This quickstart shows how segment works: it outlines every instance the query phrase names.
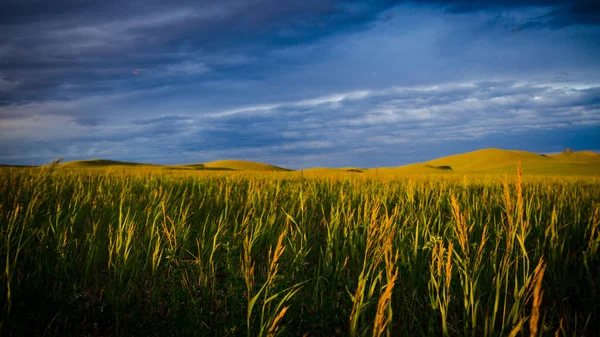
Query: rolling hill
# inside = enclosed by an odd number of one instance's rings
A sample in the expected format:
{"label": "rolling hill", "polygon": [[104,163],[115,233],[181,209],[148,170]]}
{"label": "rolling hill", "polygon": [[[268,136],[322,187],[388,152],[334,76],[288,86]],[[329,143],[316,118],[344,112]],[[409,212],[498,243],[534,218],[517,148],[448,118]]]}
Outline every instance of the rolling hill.
{"label": "rolling hill", "polygon": [[60,167],[67,168],[100,168],[123,167],[151,167],[175,170],[212,170],[216,171],[220,170],[227,171],[290,171],[289,169],[258,162],[239,160],[222,160],[205,163],[188,164],[171,166],[172,165],[165,165],[147,164],[132,162],[98,159],[92,159],[88,160],[77,160],[59,164]]}
{"label": "rolling hill", "polygon": [[343,173],[362,173],[369,169],[359,168],[350,167],[344,168],[332,168],[322,167],[319,167],[315,168],[308,168],[300,170],[297,170],[309,174],[321,174],[338,173],[336,174]]}
{"label": "rolling hill", "polygon": [[514,173],[520,161],[526,174],[547,174],[600,175],[600,155],[590,151],[554,154],[548,155],[516,150],[506,150],[491,148],[444,157],[421,163],[403,166],[391,169],[397,173],[450,173],[471,174],[484,173],[482,174]]}
{"label": "rolling hill", "polygon": [[257,162],[241,160],[219,160],[217,161],[210,162],[202,164],[207,168],[212,169],[222,169],[226,170],[247,171],[291,171],[288,169],[268,164]]}
{"label": "rolling hill", "polygon": [[116,166],[158,166],[153,164],[146,164],[131,162],[120,161],[99,159],[91,159],[89,160],[81,160],[71,161],[60,164],[59,163],[60,167],[73,168],[98,168]]}
{"label": "rolling hill", "polygon": [[[600,175],[600,155],[590,151],[550,154],[540,154],[524,151],[489,148],[435,159],[421,163],[416,163],[397,167],[371,168],[310,168],[297,171],[322,175],[347,172],[351,173],[404,174],[494,174],[514,173],[518,164],[521,163],[525,174],[550,175]],[[99,159],[73,161],[59,164],[60,167],[81,169],[90,168],[108,168],[113,167],[124,168],[129,167],[133,168],[142,167],[178,170],[245,171],[280,172],[293,171],[285,168],[264,163],[242,160],[220,160],[211,162],[170,166]]]}

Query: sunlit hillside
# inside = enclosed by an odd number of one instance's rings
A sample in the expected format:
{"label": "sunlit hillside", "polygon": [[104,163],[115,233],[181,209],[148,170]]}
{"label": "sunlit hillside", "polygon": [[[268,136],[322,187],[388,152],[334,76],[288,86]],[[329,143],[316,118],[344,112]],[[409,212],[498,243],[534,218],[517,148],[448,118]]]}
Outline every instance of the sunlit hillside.
{"label": "sunlit hillside", "polygon": [[423,173],[437,173],[484,174],[495,174],[514,173],[520,162],[526,174],[573,175],[600,175],[600,155],[590,151],[546,155],[523,151],[495,149],[483,149],[475,151],[436,159],[422,163],[414,164],[382,170],[382,172],[404,173],[408,174]]}
{"label": "sunlit hillside", "polygon": [[[577,176],[600,175],[600,155],[590,151],[585,151],[554,154],[540,154],[524,151],[489,148],[440,158],[421,163],[417,163],[396,167],[368,168],[333,168],[321,167],[296,170],[299,174],[319,175],[355,173],[360,174],[365,172],[367,176],[378,175],[406,175],[439,174],[444,175],[463,174],[511,174],[515,172],[517,167],[520,163],[525,174],[542,175],[573,175]],[[120,169],[133,168],[202,171],[238,171],[277,172],[294,171],[289,169],[265,163],[242,160],[220,160],[204,163],[177,165],[161,165],[98,159],[72,161],[60,164],[61,168],[90,169],[115,168]]]}
{"label": "sunlit hillside", "polygon": [[125,166],[131,167],[152,166],[157,166],[152,164],[145,164],[133,162],[119,161],[114,160],[96,159],[92,159],[88,160],[81,160],[71,161],[64,163],[60,164],[60,167],[69,168],[103,168]]}
{"label": "sunlit hillside", "polygon": [[268,164],[257,162],[241,160],[219,160],[203,164],[205,167],[210,168],[216,169],[220,168],[224,169],[244,171],[289,171],[288,169]]}

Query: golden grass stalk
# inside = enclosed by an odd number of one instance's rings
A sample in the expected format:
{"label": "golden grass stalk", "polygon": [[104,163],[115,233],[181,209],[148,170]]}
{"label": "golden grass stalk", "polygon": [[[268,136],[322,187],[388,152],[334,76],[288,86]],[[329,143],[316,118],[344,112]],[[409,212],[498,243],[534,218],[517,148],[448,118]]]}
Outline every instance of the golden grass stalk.
{"label": "golden grass stalk", "polygon": [[[442,324],[442,332],[444,336],[449,335],[448,322],[449,305],[451,298],[452,263],[453,249],[453,243],[449,244],[447,250],[444,246],[443,242],[439,241],[434,244],[432,252],[432,259],[430,265],[430,279],[428,284],[429,290],[429,296],[432,308],[439,311],[440,313]],[[442,269],[444,273],[442,276]],[[444,254],[446,257],[444,260]]]}
{"label": "golden grass stalk", "polygon": [[542,285],[545,269],[546,268],[542,258],[539,263],[534,272],[533,284],[534,286],[533,293],[532,312],[531,316],[529,320],[530,332],[530,337],[536,337],[538,334],[538,325],[540,317],[540,308],[542,301],[543,294]]}
{"label": "golden grass stalk", "polygon": [[452,193],[451,197],[452,213],[456,223],[456,225],[454,228],[455,235],[459,242],[462,251],[465,256],[470,256],[469,233],[469,229],[466,223],[466,218],[461,212],[460,207],[456,198]]}
{"label": "golden grass stalk", "polygon": [[508,337],[516,337],[522,329],[525,322],[525,318],[521,318],[518,322],[513,328],[508,335]]}
{"label": "golden grass stalk", "polygon": [[517,204],[517,208],[518,220],[522,227],[523,225],[524,227],[524,206],[523,193],[522,170],[522,166],[521,162],[519,162],[517,168],[517,181],[516,186]]}
{"label": "golden grass stalk", "polygon": [[392,293],[394,286],[396,280],[398,275],[398,270],[396,269],[392,277],[388,282],[384,289],[383,293],[378,301],[377,310],[376,315],[374,321],[373,336],[378,337],[382,335],[385,331],[392,318],[389,311],[390,306],[392,297]]}
{"label": "golden grass stalk", "polygon": [[267,336],[268,337],[274,337],[278,331],[279,329],[279,321],[283,318],[289,307],[290,306],[284,306],[279,312],[273,321],[268,331]]}
{"label": "golden grass stalk", "polygon": [[383,287],[384,291],[378,301],[376,315],[374,321],[373,336],[379,337],[386,331],[390,322],[391,322],[393,313],[391,304],[392,300],[393,289],[398,276],[398,269],[396,265],[399,256],[398,253],[393,254],[392,236],[389,236],[385,243],[384,254],[384,258],[386,269],[386,276],[387,284]]}

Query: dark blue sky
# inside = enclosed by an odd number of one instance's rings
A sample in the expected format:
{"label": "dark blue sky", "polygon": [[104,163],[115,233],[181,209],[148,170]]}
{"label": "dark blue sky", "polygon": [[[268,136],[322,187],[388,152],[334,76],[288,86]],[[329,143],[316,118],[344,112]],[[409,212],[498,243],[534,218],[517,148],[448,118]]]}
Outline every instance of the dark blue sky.
{"label": "dark blue sky", "polygon": [[537,152],[557,152],[564,148],[600,150],[600,5],[595,1],[401,1],[269,0],[171,1],[3,0],[0,4],[0,163],[39,164],[64,156],[66,160],[97,158],[160,163],[190,163],[232,158],[262,161],[292,168],[323,166],[395,166],[485,147],[521,149]]}

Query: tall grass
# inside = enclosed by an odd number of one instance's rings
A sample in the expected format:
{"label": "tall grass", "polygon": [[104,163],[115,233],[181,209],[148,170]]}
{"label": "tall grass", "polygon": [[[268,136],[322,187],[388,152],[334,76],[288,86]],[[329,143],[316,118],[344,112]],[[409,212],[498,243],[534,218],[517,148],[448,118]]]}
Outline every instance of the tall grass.
{"label": "tall grass", "polygon": [[346,175],[310,177],[293,173],[257,174],[167,172],[150,170],[92,171],[67,171],[52,167],[41,169],[0,169],[0,260],[5,266],[0,277],[1,335],[90,336],[176,335],[229,336],[420,336],[592,336],[598,334],[600,267],[600,180],[534,178],[523,175],[520,169],[512,177],[403,177]]}

